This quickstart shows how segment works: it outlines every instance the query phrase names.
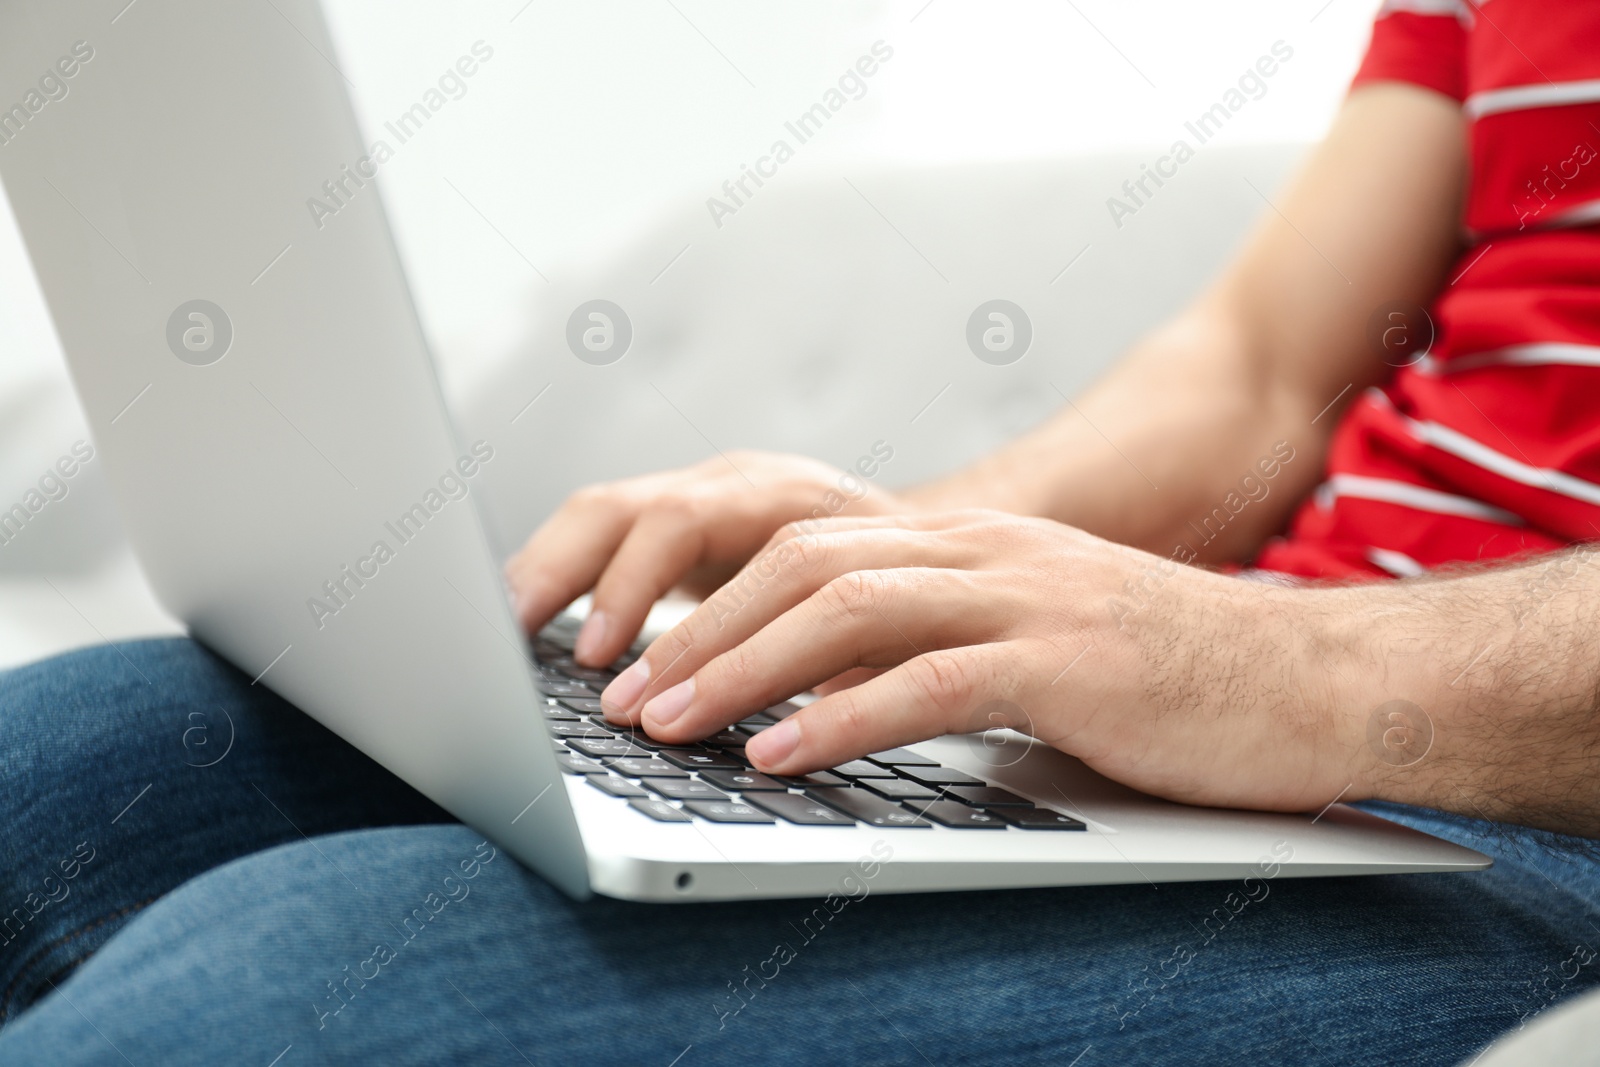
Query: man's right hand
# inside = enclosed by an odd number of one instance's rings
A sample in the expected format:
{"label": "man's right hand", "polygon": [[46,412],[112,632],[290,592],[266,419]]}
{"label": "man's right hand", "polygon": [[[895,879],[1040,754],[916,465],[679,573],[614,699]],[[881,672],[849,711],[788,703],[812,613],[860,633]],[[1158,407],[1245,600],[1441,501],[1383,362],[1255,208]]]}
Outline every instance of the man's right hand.
{"label": "man's right hand", "polygon": [[787,522],[837,515],[877,516],[917,510],[854,471],[846,472],[804,457],[757,452],[735,452],[683,469],[590,486],[576,491],[535,533],[505,568],[521,624],[533,634],[578,596],[593,590],[593,607],[574,648],[577,661],[598,667],[614,661],[636,638],[653,603],[676,585],[705,596],[733,574]]}

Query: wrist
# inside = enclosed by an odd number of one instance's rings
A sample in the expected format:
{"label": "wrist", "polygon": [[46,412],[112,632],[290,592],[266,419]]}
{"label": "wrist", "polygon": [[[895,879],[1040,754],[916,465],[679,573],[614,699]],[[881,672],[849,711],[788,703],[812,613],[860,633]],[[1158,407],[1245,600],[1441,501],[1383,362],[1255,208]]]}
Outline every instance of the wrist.
{"label": "wrist", "polygon": [[1574,812],[1550,809],[1551,784],[1572,756],[1573,739],[1586,735],[1578,721],[1592,717],[1592,698],[1588,691],[1562,692],[1550,686],[1542,665],[1552,656],[1561,659],[1579,650],[1556,650],[1519,627],[1513,602],[1499,589],[1464,602],[1459,580],[1439,579],[1352,587],[1330,592],[1324,628],[1330,648],[1338,649],[1335,710],[1343,745],[1348,751],[1349,800],[1370,799],[1449,810],[1471,817],[1571,827]]}

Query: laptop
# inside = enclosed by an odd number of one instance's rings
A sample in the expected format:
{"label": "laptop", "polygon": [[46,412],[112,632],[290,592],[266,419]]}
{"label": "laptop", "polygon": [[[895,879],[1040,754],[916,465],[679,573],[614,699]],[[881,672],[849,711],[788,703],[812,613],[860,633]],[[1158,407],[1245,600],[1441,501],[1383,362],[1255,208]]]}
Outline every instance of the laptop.
{"label": "laptop", "polygon": [[518,629],[479,515],[476,479],[495,456],[495,441],[456,439],[384,213],[377,175],[400,143],[392,130],[360,132],[324,18],[315,0],[223,5],[199,0],[38,4],[0,0],[0,175],[31,255],[126,529],[152,589],[195,638],[369,755],[567,893],[658,902],[890,892],[1473,870],[1489,863],[1477,853],[1340,805],[1302,815],[1201,809],[1172,804],[1115,784],[1058,751],[1005,731],[941,738],[794,780],[761,776],[743,759],[743,742],[797,707],[764,708],[700,745],[673,748],[603,723],[596,698],[613,671],[582,668],[570,656],[577,619],[569,614],[531,640]]}

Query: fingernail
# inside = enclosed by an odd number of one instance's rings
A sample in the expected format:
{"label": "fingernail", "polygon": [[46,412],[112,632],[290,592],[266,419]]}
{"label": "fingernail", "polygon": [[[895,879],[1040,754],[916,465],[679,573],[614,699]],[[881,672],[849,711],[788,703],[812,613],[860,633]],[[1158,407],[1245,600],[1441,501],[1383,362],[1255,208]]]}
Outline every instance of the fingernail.
{"label": "fingernail", "polygon": [[614,711],[620,716],[630,710],[645,690],[650,676],[650,668],[647,659],[641,658],[619,674],[603,691],[601,697],[603,711],[610,717]]}
{"label": "fingernail", "polygon": [[693,676],[659,694],[645,705],[643,715],[654,724],[660,726],[668,725],[679,717],[689,705],[693,697],[695,686]]}
{"label": "fingernail", "polygon": [[798,746],[800,739],[800,728],[793,720],[784,720],[776,725],[763,730],[750,740],[746,747],[747,756],[759,764],[773,768],[789,757]]}
{"label": "fingernail", "polygon": [[596,661],[600,648],[606,636],[609,621],[605,613],[600,611],[592,611],[582,626],[574,645],[574,657],[580,661]]}

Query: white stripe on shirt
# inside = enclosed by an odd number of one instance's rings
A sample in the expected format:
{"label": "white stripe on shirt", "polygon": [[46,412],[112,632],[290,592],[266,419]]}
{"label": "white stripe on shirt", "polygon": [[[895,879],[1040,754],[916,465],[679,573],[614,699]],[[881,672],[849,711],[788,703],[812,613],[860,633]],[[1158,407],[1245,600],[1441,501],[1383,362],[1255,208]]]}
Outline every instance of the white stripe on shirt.
{"label": "white stripe on shirt", "polygon": [[1474,93],[1467,97],[1463,105],[1464,112],[1469,119],[1478,119],[1488,115],[1534,108],[1600,102],[1600,79],[1557,83],[1540,83],[1506,87]]}
{"label": "white stripe on shirt", "polygon": [[1442,16],[1453,16],[1466,25],[1471,25],[1473,21],[1473,10],[1462,0],[1385,0],[1375,18],[1381,19],[1397,13]]}
{"label": "white stripe on shirt", "polygon": [[1367,559],[1393,576],[1402,578],[1414,577],[1425,573],[1426,569],[1414,559],[1400,552],[1378,548],[1368,548],[1365,553]]}
{"label": "white stripe on shirt", "polygon": [[1600,200],[1591,200],[1555,214],[1549,220],[1533,224],[1535,229],[1551,229],[1583,227],[1600,221]]}
{"label": "white stripe on shirt", "polygon": [[1594,506],[1600,506],[1600,486],[1558,470],[1535,467],[1500,453],[1457,431],[1441,424],[1408,419],[1421,441],[1509,480],[1569,497]]}
{"label": "white stripe on shirt", "polygon": [[1506,525],[1521,526],[1524,522],[1519,516],[1480,501],[1401,481],[1351,474],[1335,474],[1316,490],[1316,500],[1319,506],[1330,507],[1340,497],[1372,500],[1395,504],[1438,514],[1458,516]]}
{"label": "white stripe on shirt", "polygon": [[1422,358],[1415,366],[1419,372],[1429,375],[1447,374],[1493,366],[1553,366],[1600,367],[1600,346],[1552,342],[1541,342],[1516,345],[1464,355],[1442,360],[1430,355]]}
{"label": "white stripe on shirt", "polygon": [[1451,428],[1435,422],[1416,420],[1399,411],[1381,389],[1370,387],[1366,391],[1367,397],[1396,415],[1417,440],[1508,480],[1561,495],[1595,506],[1600,506],[1600,486],[1558,470],[1535,467],[1500,453]]}

